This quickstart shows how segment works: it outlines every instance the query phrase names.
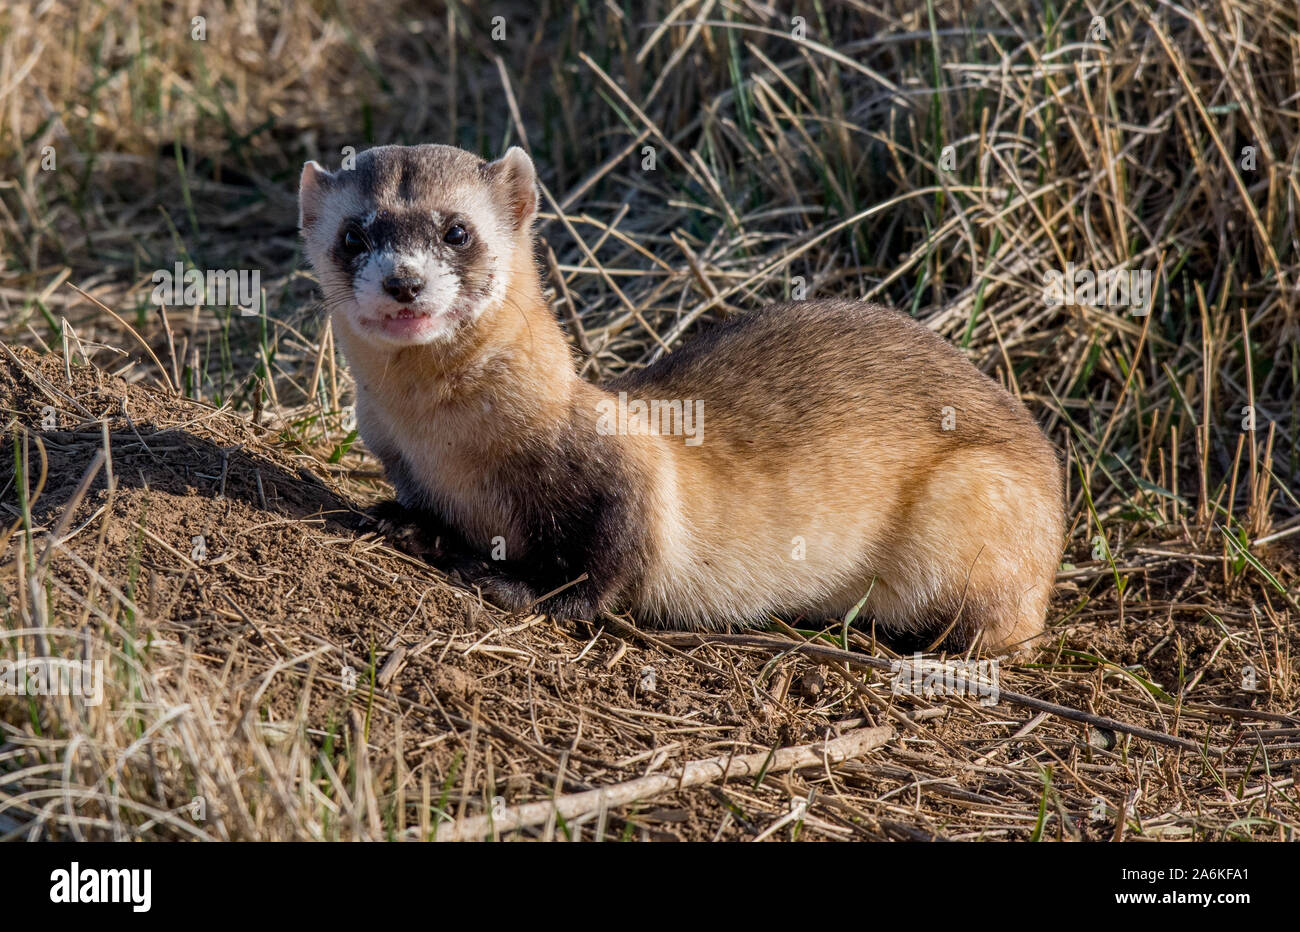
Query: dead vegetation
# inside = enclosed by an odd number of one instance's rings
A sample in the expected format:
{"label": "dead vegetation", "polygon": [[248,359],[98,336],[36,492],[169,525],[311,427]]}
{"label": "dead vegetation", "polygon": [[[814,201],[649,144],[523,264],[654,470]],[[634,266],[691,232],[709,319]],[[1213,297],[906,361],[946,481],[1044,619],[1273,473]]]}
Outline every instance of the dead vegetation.
{"label": "dead vegetation", "polygon": [[[104,702],[0,695],[0,837],[282,839],[481,837],[753,839],[1285,839],[1298,827],[1300,488],[1296,218],[1300,45],[1294,7],[1270,0],[1184,6],[1123,2],[1105,11],[1103,35],[1081,5],[1044,15],[1038,4],[828,5],[795,41],[788,15],[757,4],[704,0],[628,14],[614,7],[506,7],[506,39],[491,39],[493,10],[362,3],[197,9],[169,4],[13,5],[0,10],[0,269],[3,591],[0,661],[48,655],[103,661]],[[1043,651],[1000,669],[1001,702],[898,692],[869,628],[812,632],[809,619],[780,619],[766,632],[707,637],[636,630],[634,618],[569,621],[504,615],[383,540],[362,512],[384,489],[346,419],[350,388],[298,255],[292,190],[303,158],[337,164],[343,146],[437,140],[489,153],[526,142],[545,181],[542,262],[560,314],[592,378],[646,364],[710,320],[792,294],[865,296],[909,309],[1022,396],[1067,455],[1072,534]],[[265,304],[254,318],[223,307],[153,308],[149,275],[178,261],[194,268],[258,268]],[[1043,274],[1075,267],[1153,271],[1150,311],[1044,303]]]}

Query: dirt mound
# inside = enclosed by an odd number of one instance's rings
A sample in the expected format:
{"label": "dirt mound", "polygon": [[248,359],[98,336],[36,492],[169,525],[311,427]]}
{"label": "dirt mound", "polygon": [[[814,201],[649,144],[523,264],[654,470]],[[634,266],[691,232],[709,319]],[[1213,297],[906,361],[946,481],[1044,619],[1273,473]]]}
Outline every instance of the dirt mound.
{"label": "dirt mound", "polygon": [[[1238,798],[1225,801],[1218,775],[1197,754],[1005,702],[908,694],[819,639],[811,648],[788,626],[755,640],[640,632],[615,618],[592,623],[506,615],[384,541],[355,500],[316,461],[267,430],[221,410],[23,349],[0,351],[0,405],[8,430],[0,483],[9,527],[3,581],[10,649],[43,620],[47,650],[91,640],[110,660],[105,704],[80,712],[0,698],[13,792],[0,798],[11,832],[58,837],[172,837],[255,838],[430,837],[441,823],[487,815],[508,828],[514,806],[679,770],[686,762],[766,753],[889,724],[898,735],[889,745],[841,763],[828,754],[812,769],[761,768],[742,782],[718,780],[524,828],[525,835],[697,839],[799,836],[825,838],[1110,837],[1130,831],[1173,838],[1275,833],[1296,821],[1293,792],[1268,783],[1259,749],[1267,739],[1273,776],[1295,762],[1295,627],[1256,611],[1249,593],[1215,615],[1219,626],[1257,626],[1282,665],[1260,664],[1258,689],[1241,691],[1241,648],[1192,607],[1154,598],[1115,624],[1100,605],[1070,619],[1057,646],[1032,665],[1000,669],[1002,687],[1229,751],[1222,762]],[[54,812],[40,801],[66,785],[64,769],[33,767],[38,756],[67,757],[66,770],[83,789],[75,809]],[[1187,702],[1172,664],[1199,680]],[[846,644],[860,657],[876,646],[854,631]],[[1051,819],[1034,817],[1041,799]]]}

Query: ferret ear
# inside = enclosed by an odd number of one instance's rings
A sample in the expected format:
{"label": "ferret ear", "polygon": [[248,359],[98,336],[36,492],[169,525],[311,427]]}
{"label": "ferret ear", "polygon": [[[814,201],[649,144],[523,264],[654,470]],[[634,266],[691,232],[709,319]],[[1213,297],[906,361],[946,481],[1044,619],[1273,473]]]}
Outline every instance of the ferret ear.
{"label": "ferret ear", "polygon": [[304,164],[300,179],[299,198],[300,213],[299,222],[300,229],[305,232],[314,225],[318,218],[325,194],[334,179],[334,175],[327,171],[315,161],[309,161]]}
{"label": "ferret ear", "polygon": [[515,231],[528,228],[536,217],[538,206],[538,193],[535,167],[526,152],[521,147],[511,146],[502,157],[486,166],[486,175],[502,195]]}

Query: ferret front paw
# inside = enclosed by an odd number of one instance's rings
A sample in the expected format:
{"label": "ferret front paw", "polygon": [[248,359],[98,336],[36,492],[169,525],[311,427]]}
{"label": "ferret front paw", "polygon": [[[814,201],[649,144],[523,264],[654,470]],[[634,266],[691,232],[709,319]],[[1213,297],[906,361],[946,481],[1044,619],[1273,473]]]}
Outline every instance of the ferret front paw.
{"label": "ferret front paw", "polygon": [[440,521],[424,512],[407,508],[394,499],[379,503],[368,510],[367,514],[376,524],[380,533],[398,549],[410,555],[429,562],[435,562],[446,555],[453,542]]}
{"label": "ferret front paw", "polygon": [[414,522],[415,514],[395,499],[390,499],[378,503],[366,509],[364,513],[370,520],[378,526],[380,533],[387,535],[391,534],[396,530]]}

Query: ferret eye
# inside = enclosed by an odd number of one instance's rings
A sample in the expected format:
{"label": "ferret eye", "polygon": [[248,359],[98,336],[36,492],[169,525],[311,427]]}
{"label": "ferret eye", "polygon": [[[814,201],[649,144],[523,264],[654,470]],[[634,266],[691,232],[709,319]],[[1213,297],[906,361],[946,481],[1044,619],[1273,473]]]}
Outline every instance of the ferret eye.
{"label": "ferret eye", "polygon": [[461,224],[453,224],[444,235],[444,241],[454,247],[462,247],[468,244],[470,237],[469,233]]}
{"label": "ferret eye", "polygon": [[349,255],[357,255],[364,251],[366,247],[365,240],[360,231],[354,227],[349,227],[344,233],[342,240],[342,246],[344,251]]}

